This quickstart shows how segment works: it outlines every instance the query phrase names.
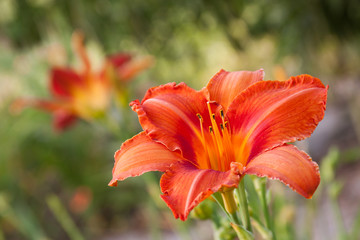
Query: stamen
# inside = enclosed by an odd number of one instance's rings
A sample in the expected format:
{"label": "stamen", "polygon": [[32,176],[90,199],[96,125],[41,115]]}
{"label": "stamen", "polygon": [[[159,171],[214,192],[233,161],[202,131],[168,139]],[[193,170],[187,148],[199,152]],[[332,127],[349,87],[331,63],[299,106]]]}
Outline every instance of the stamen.
{"label": "stamen", "polygon": [[[223,125],[225,125],[225,120],[223,109],[220,110],[220,114],[222,121]],[[225,126],[225,127],[226,127],[227,126]]]}
{"label": "stamen", "polygon": [[214,137],[213,138],[214,143],[217,147],[217,149],[215,151],[217,156],[217,160],[219,168],[224,170],[225,169],[224,160],[222,156],[224,155],[224,150],[222,137],[220,133],[220,131],[216,122],[215,114],[213,113],[212,112],[210,102],[207,102],[208,109],[211,121],[213,133]]}
{"label": "stamen", "polygon": [[202,124],[203,126],[203,121],[202,116],[198,113],[196,114],[200,121],[201,133],[202,133],[203,141],[204,139],[205,141],[203,132],[203,128]]}
{"label": "stamen", "polygon": [[221,129],[222,136],[221,140],[223,150],[222,151],[222,156],[224,164],[225,166],[229,166],[231,162],[234,158],[234,154],[233,153],[231,139],[229,131],[229,125],[228,121],[225,121],[224,109],[220,109],[220,114],[222,121],[223,122],[219,124]]}
{"label": "stamen", "polygon": [[202,116],[198,113],[196,114],[199,119],[200,122],[201,132],[202,139],[201,140],[206,152],[208,153],[207,162],[207,166],[208,168],[212,168],[211,162],[209,158],[210,158],[210,154],[208,146],[207,146],[205,137],[203,127],[203,120]]}
{"label": "stamen", "polygon": [[212,154],[213,158],[212,161],[217,168],[216,170],[220,170],[220,172],[223,168],[222,163],[221,153],[219,151],[219,147],[218,142],[215,135],[212,127],[210,126],[209,128],[210,130],[212,141],[215,145],[211,150],[212,150],[213,156]]}
{"label": "stamen", "polygon": [[224,113],[222,108],[220,111],[220,115],[223,120],[224,118]]}
{"label": "stamen", "polygon": [[[218,116],[212,111],[213,107],[210,102],[207,102],[209,117],[204,119],[201,114],[198,113],[196,114],[198,118],[200,123],[201,135],[199,137],[204,147],[206,155],[206,162],[207,163],[203,162],[201,167],[206,168],[212,169],[220,171],[225,171],[229,170],[231,162],[234,161],[234,154],[228,121],[226,121],[226,117],[223,109],[219,109],[220,120]],[[203,126],[204,123],[208,124],[208,120],[210,120],[210,126]],[[208,127],[208,132],[204,129],[204,127]],[[219,123],[216,121],[217,117],[218,117]]]}
{"label": "stamen", "polygon": [[225,127],[222,132],[223,134],[224,145],[226,157],[226,166],[229,166],[231,162],[234,158],[234,156],[232,148],[231,138],[228,127],[228,121],[225,121],[224,124]]}

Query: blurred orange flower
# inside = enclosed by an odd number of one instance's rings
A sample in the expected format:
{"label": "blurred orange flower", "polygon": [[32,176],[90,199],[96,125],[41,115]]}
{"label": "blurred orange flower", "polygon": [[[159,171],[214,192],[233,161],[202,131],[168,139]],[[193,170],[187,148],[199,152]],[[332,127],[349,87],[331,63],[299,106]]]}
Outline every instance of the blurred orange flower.
{"label": "blurred orange flower", "polygon": [[110,104],[112,93],[122,94],[124,88],[123,84],[128,81],[141,71],[149,67],[152,63],[152,57],[147,57],[133,60],[131,55],[127,54],[120,54],[112,56],[106,59],[100,71],[94,71],[91,64],[88,56],[83,44],[83,36],[78,32],[74,32],[72,39],[73,47],[75,52],[80,59],[83,65],[83,70],[79,71],[66,67],[55,67],[51,70],[50,79],[50,89],[52,96],[52,100],[34,99],[17,99],[12,106],[13,110],[20,110],[26,106],[31,106],[53,113],[55,129],[62,130],[72,124],[78,118],[88,120],[104,116]]}
{"label": "blurred orange flower", "polygon": [[313,195],[320,181],[318,166],[308,155],[289,143],[309,137],[323,117],[326,106],[327,89],[320,80],[308,75],[295,76],[285,81],[263,81],[263,70],[253,71],[228,72],[221,70],[210,81],[206,87],[199,91],[194,90],[183,83],[179,84],[171,83],[149,89],[142,101],[135,100],[131,104],[132,108],[138,115],[140,123],[144,131],[125,142],[115,154],[115,162],[113,170],[113,178],[108,185],[116,186],[118,181],[150,171],[164,171],[160,184],[163,195],[161,196],[174,213],[175,217],[184,220],[195,206],[215,192],[228,190],[236,187],[245,174],[251,174],[272,179],[278,179],[303,196],[309,198]]}
{"label": "blurred orange flower", "polygon": [[72,212],[80,214],[87,210],[91,203],[92,199],[92,194],[93,196],[91,189],[85,186],[81,186],[76,189],[71,199],[70,198],[69,206]]}

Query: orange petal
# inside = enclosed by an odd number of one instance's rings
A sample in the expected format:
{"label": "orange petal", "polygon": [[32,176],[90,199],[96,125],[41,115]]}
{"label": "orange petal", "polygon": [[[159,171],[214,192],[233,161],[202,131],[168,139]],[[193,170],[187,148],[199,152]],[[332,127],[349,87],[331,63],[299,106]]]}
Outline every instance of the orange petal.
{"label": "orange petal", "polygon": [[22,111],[25,107],[34,107],[52,113],[58,110],[65,109],[67,109],[67,106],[65,102],[59,102],[47,100],[35,99],[29,99],[21,98],[14,101],[11,106],[11,110],[13,113],[17,113]]}
{"label": "orange petal", "polygon": [[323,117],[326,106],[327,94],[327,87],[324,86],[319,79],[306,75],[301,75],[291,78],[285,82],[275,81],[263,81],[256,83],[251,86],[237,97],[230,106],[227,115],[229,119],[233,134],[238,140],[235,144],[238,146],[236,155],[244,157],[241,162],[245,165],[248,160],[265,150],[281,145],[285,143],[303,139],[309,137]]}
{"label": "orange petal", "polygon": [[123,66],[126,63],[131,60],[131,55],[129,54],[120,53],[122,54],[118,54],[110,56],[107,58],[110,62],[114,68],[118,68]]}
{"label": "orange petal", "polygon": [[108,186],[117,186],[117,182],[125,179],[129,177],[138,176],[146,172],[151,171],[164,171],[169,168],[170,165],[179,161],[183,161],[180,155],[170,151],[163,145],[155,142],[150,139],[145,133],[146,132],[142,132],[137,135],[123,143],[120,149],[114,154],[115,162],[113,170],[113,177]]}
{"label": "orange petal", "polygon": [[129,80],[142,71],[148,68],[152,65],[154,61],[153,57],[147,56],[148,57],[144,57],[136,59],[133,60],[125,63],[118,71],[119,78],[124,81],[125,81]]}
{"label": "orange petal", "polygon": [[20,112],[26,107],[33,107],[49,112],[53,114],[53,125],[56,130],[61,131],[72,124],[73,124],[77,117],[73,113],[67,102],[54,101],[35,99],[18,99],[13,102],[10,108],[11,112],[15,114]]}
{"label": "orange petal", "polygon": [[63,68],[53,68],[51,72],[51,78],[50,87],[52,92],[55,96],[64,97],[72,97],[74,89],[74,88],[78,87],[82,85],[82,79],[76,72],[71,69]]}
{"label": "orange petal", "polygon": [[248,165],[247,165],[244,173],[249,174],[256,175],[260,177],[266,177],[279,180],[301,195],[307,198],[311,198],[320,183],[320,175],[318,165],[314,162],[311,159],[305,152],[298,150],[294,145],[284,145],[263,153],[252,159]]}
{"label": "orange petal", "polygon": [[85,69],[85,72],[89,72],[91,68],[91,66],[90,61],[88,55],[84,46],[84,37],[81,31],[75,31],[72,36],[72,43],[74,51],[78,56],[84,65]]}
{"label": "orange petal", "polygon": [[225,111],[227,110],[230,104],[234,99],[238,95],[244,90],[251,85],[259,81],[263,80],[264,74],[263,70],[261,69],[256,71],[246,71],[228,72],[224,70],[220,70],[216,75],[212,77],[207,86],[210,93],[210,99],[217,102],[223,106]]}
{"label": "orange petal", "polygon": [[140,123],[144,130],[153,140],[161,142],[172,151],[181,151],[185,159],[196,161],[196,151],[203,151],[202,145],[200,140],[201,134],[200,122],[197,113],[201,114],[204,119],[204,126],[208,127],[211,124],[206,102],[207,102],[207,92],[205,88],[203,91],[196,91],[182,83],[178,85],[173,83],[172,83],[149,89],[141,103],[138,100],[131,103],[132,108],[138,115]]}
{"label": "orange petal", "polygon": [[162,176],[160,184],[163,193],[162,198],[173,212],[175,218],[179,218],[184,221],[185,221],[190,211],[202,201],[214,193],[218,191],[223,187],[231,188],[237,186],[240,180],[240,173],[237,165],[233,165],[233,169],[226,172],[222,172],[209,169],[199,169],[190,163],[179,163],[171,166],[171,168]]}
{"label": "orange petal", "polygon": [[53,118],[54,117],[53,121],[53,125],[56,130],[58,131],[62,131],[66,128],[70,126],[76,122],[77,116],[69,112],[61,110],[57,110],[59,111],[54,112]]}

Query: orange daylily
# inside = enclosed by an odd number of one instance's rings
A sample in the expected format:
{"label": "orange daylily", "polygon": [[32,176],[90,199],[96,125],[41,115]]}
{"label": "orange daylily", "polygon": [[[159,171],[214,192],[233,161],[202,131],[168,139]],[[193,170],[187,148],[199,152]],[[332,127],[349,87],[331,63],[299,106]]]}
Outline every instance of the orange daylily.
{"label": "orange daylily", "polygon": [[194,90],[183,83],[178,84],[172,83],[149,89],[142,101],[133,101],[130,105],[138,115],[140,123],[144,131],[125,142],[115,154],[115,164],[113,170],[113,178],[108,185],[116,186],[118,181],[150,171],[165,171],[161,178],[160,185],[163,193],[162,198],[173,212],[175,217],[184,220],[195,206],[213,193],[226,191],[237,186],[244,175],[249,174],[280,180],[298,193],[307,198],[311,198],[320,181],[318,166],[306,153],[287,143],[308,138],[323,117],[326,106],[327,89],[320,80],[309,75],[292,76],[288,81],[263,81],[263,70],[231,72],[220,70],[210,81],[206,87],[199,91]]}
{"label": "orange daylily", "polygon": [[83,71],[77,71],[71,68],[59,67],[55,67],[51,70],[50,81],[50,89],[53,96],[53,100],[19,99],[13,104],[13,108],[17,109],[21,109],[25,106],[33,106],[53,113],[54,117],[54,128],[61,130],[70,125],[78,118],[89,120],[104,115],[110,104],[111,92],[114,90],[123,91],[121,84],[128,81],[138,73],[151,65],[152,59],[149,57],[133,60],[130,54],[120,54],[108,57],[100,71],[93,71],[89,58],[83,45],[83,36],[76,31],[73,36],[73,46],[75,51],[80,58],[83,65]]}

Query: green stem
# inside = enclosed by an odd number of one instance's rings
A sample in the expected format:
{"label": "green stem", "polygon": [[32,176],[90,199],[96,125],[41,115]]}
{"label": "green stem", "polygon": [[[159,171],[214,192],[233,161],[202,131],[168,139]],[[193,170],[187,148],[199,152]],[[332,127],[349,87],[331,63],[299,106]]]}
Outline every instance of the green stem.
{"label": "green stem", "polygon": [[46,201],[50,209],[59,222],[67,233],[70,239],[75,240],[83,240],[84,238],[78,229],[65,208],[57,196],[52,194],[47,197]]}
{"label": "green stem", "polygon": [[240,213],[241,219],[245,227],[248,231],[252,232],[252,228],[250,220],[250,216],[248,208],[248,204],[245,189],[244,182],[245,181],[241,180],[238,186],[237,191],[238,196],[239,200]]}
{"label": "green stem", "polygon": [[236,223],[231,223],[231,225],[235,231],[239,239],[240,240],[254,240],[253,234],[249,232],[240,225],[234,224]]}
{"label": "green stem", "polygon": [[[225,209],[230,215],[236,215],[237,207],[238,208],[236,203],[235,200],[233,192],[234,191],[232,188],[231,190],[225,191],[221,193],[221,194],[223,201]],[[235,217],[237,222],[235,223],[240,224],[240,222],[237,217]]]}
{"label": "green stem", "polygon": [[215,200],[226,215],[229,218],[227,219],[231,219],[231,217],[227,211],[226,211],[223,200],[220,193],[218,192],[217,192],[212,195]]}
{"label": "green stem", "polygon": [[359,235],[360,237],[360,208],[359,208],[353,224],[351,235],[353,237],[350,239],[356,239]]}
{"label": "green stem", "polygon": [[257,178],[255,179],[254,180],[254,184],[257,192],[259,196],[265,220],[265,224],[266,228],[270,230],[272,234],[272,239],[275,240],[276,240],[276,237],[273,224],[271,220],[269,208],[269,202],[268,204],[266,193],[267,193],[266,184],[266,178]]}
{"label": "green stem", "polygon": [[336,197],[331,197],[330,200],[331,206],[333,210],[336,217],[336,220],[337,224],[336,224],[338,228],[338,239],[343,240],[348,239],[347,233],[344,224],[343,219],[338,202]]}
{"label": "green stem", "polygon": [[271,231],[272,230],[270,230],[264,226],[263,225],[259,219],[255,217],[252,217],[252,224],[254,228],[255,229],[257,230],[263,239],[270,240],[274,239],[273,238],[273,235]]}
{"label": "green stem", "polygon": [[[253,240],[254,238],[252,234],[252,231],[245,227],[245,228],[241,225],[241,221],[238,217],[237,212],[238,207],[235,201],[234,193],[234,189],[227,191],[221,193],[222,199],[223,199],[224,207],[226,211],[230,217],[231,225],[235,231],[237,235],[240,240]],[[247,206],[246,204],[246,208],[247,210]],[[249,221],[250,223],[250,219],[249,217]],[[247,205],[247,200],[246,203]],[[251,230],[251,225],[250,228]]]}
{"label": "green stem", "polygon": [[[11,206],[10,201],[5,194],[0,192],[0,220],[4,219],[4,220],[8,222],[17,230],[24,235],[27,239],[46,240],[48,239],[43,232],[40,226],[35,217],[25,203],[20,204],[15,206]],[[4,233],[0,230],[0,238],[1,240],[5,239]]]}
{"label": "green stem", "polygon": [[261,190],[260,188],[261,194],[261,202],[264,214],[264,215],[266,226],[269,229],[273,228],[271,227],[272,225],[269,212],[269,209],[266,196],[266,183],[267,182],[263,181],[261,183]]}
{"label": "green stem", "polygon": [[269,203],[267,202],[266,191],[267,193],[266,186],[266,179],[263,181],[261,181],[261,199],[264,215],[266,223],[266,226],[272,233],[273,240],[276,240],[276,236],[274,231],[274,227],[272,222],[271,220],[269,208]]}

